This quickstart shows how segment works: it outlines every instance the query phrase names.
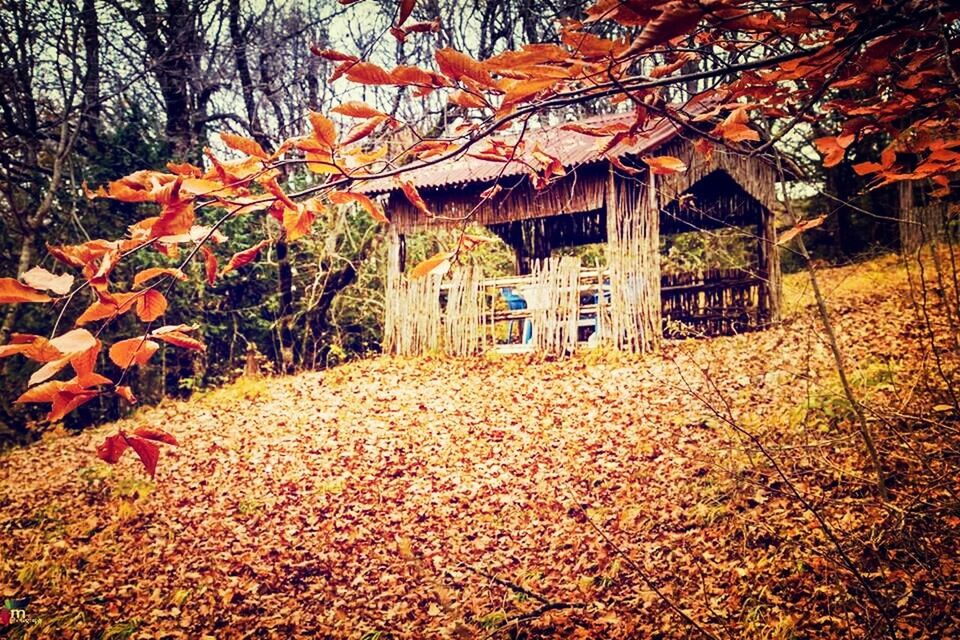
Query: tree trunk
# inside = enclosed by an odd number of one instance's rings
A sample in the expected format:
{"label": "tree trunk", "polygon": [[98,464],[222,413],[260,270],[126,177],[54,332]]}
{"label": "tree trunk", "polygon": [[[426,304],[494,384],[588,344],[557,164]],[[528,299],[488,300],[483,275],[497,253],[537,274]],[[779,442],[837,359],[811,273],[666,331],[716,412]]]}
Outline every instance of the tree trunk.
{"label": "tree trunk", "polygon": [[95,0],[84,0],[80,17],[83,30],[83,40],[86,68],[83,80],[83,96],[80,116],[82,122],[81,126],[88,143],[93,150],[99,146],[99,132],[101,119],[100,96],[100,67],[99,44],[99,30],[98,15]]}
{"label": "tree trunk", "polygon": [[228,11],[230,37],[234,53],[234,62],[240,82],[242,95],[247,118],[249,132],[254,139],[265,148],[270,148],[272,143],[268,136],[263,132],[255,99],[253,82],[247,54],[247,39],[240,23],[241,13],[240,0],[229,0]]}
{"label": "tree trunk", "polygon": [[281,349],[281,360],[278,364],[285,373],[293,373],[295,360],[293,331],[291,325],[293,321],[292,315],[293,307],[293,279],[292,268],[289,257],[289,246],[286,240],[285,232],[282,232],[275,246],[278,265],[278,290],[280,302],[278,317],[278,333]]}

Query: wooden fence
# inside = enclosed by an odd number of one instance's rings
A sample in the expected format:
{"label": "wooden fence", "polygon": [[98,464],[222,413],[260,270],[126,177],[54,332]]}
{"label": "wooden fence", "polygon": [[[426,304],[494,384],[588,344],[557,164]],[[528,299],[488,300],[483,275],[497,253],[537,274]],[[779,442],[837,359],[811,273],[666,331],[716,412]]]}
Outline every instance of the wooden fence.
{"label": "wooden fence", "polygon": [[[454,357],[468,356],[512,342],[513,348],[557,355],[571,353],[594,333],[603,343],[612,341],[612,294],[608,272],[581,268],[578,258],[550,258],[536,264],[533,275],[484,279],[480,267],[456,268],[443,284],[439,275],[412,280],[402,276],[392,283],[386,303],[391,307],[384,333],[384,352],[403,356],[442,351]],[[722,336],[762,328],[767,322],[760,305],[764,282],[755,272],[735,269],[715,270],[662,275],[660,285],[663,333],[665,337]],[[520,295],[528,302],[525,309],[508,309],[501,292],[504,288]],[[523,328],[529,323],[529,331],[525,340]]]}
{"label": "wooden fence", "polygon": [[686,272],[674,274],[664,274],[661,279],[661,293],[664,334],[668,337],[727,335],[760,328],[764,323],[760,309],[762,279],[749,271],[737,269],[714,269],[698,272]]}

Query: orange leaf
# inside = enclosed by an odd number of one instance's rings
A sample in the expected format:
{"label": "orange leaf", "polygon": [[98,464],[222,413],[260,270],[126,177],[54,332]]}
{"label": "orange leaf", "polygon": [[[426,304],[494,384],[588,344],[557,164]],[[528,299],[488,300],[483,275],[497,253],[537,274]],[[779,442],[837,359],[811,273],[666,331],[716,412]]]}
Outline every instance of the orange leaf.
{"label": "orange leaf", "polygon": [[38,290],[48,290],[61,295],[67,294],[71,290],[74,280],[74,276],[66,273],[57,276],[41,267],[37,266],[22,274],[21,278],[26,285]]}
{"label": "orange leaf", "polygon": [[166,325],[155,330],[151,333],[151,337],[181,347],[201,351],[205,350],[204,344],[186,333],[191,332],[196,328],[186,325]]}
{"label": "orange leaf", "polygon": [[311,52],[315,55],[324,59],[335,62],[343,62],[345,61],[350,62],[359,60],[356,56],[344,53],[331,49],[320,49],[315,46],[311,47]]}
{"label": "orange leaf", "polygon": [[50,340],[48,344],[65,355],[73,355],[87,351],[93,348],[99,344],[95,336],[85,329],[73,329],[57,337]]}
{"label": "orange leaf", "polygon": [[442,76],[437,76],[427,71],[416,66],[406,65],[399,65],[391,70],[390,77],[393,84],[405,86],[412,85],[431,88],[435,86],[441,86],[442,82],[437,81],[442,80]]}
{"label": "orange leaf", "polygon": [[125,313],[131,309],[139,296],[137,293],[125,293],[109,294],[103,292],[98,294],[99,298],[78,317],[75,323],[79,327],[91,322],[99,320],[112,318]]}
{"label": "orange leaf", "polygon": [[53,422],[58,421],[80,406],[100,395],[100,391],[66,388],[55,395],[50,411],[45,417],[46,421]]}
{"label": "orange leaf", "polygon": [[695,27],[705,12],[697,2],[689,2],[685,0],[671,0],[673,1],[658,4],[661,10],[658,16],[646,22],[642,31],[630,46],[630,52],[642,51],[664,43],[675,37],[686,33]]}
{"label": "orange leaf", "polygon": [[204,244],[200,250],[204,261],[204,265],[207,282],[209,285],[213,285],[216,279],[218,268],[218,264],[216,256],[212,250]]}
{"label": "orange leaf", "polygon": [[739,122],[734,122],[720,126],[719,131],[723,138],[732,142],[753,141],[759,141],[760,138],[758,133],[747,125]]}
{"label": "orange leaf", "polygon": [[358,62],[349,67],[345,73],[346,77],[352,81],[360,84],[371,85],[378,85],[393,84],[394,82],[390,74],[381,67],[375,64],[367,62]]}
{"label": "orange leaf", "polygon": [[498,182],[492,186],[484,190],[480,195],[482,200],[486,200],[491,199],[497,195],[498,193],[502,191],[502,187]]}
{"label": "orange leaf", "polygon": [[179,280],[184,281],[188,278],[180,269],[175,268],[152,267],[143,270],[135,275],[133,282],[134,286],[139,286],[148,281],[159,276],[171,276]]}
{"label": "orange leaf", "polygon": [[132,390],[129,386],[125,385],[115,387],[115,393],[118,395],[130,404],[137,404],[138,401]]}
{"label": "orange leaf", "polygon": [[441,252],[419,263],[411,272],[410,277],[415,278],[424,277],[433,274],[440,274],[444,273],[449,269],[450,263],[450,258],[454,255],[450,252]]}
{"label": "orange leaf", "polygon": [[814,142],[820,152],[824,157],[824,167],[831,167],[840,163],[844,157],[846,148],[852,140],[852,136],[848,138],[841,139],[833,136],[826,136],[815,139]]}
{"label": "orange leaf", "polygon": [[450,94],[448,98],[448,102],[455,105],[467,108],[486,108],[490,105],[481,97],[469,92],[461,90],[457,90]]}
{"label": "orange leaf", "polygon": [[618,156],[609,156],[609,159],[612,165],[618,169],[629,175],[635,175],[639,174],[642,170],[626,165]]}
{"label": "orange leaf", "polygon": [[480,245],[490,242],[491,238],[462,233],[458,245],[460,251],[470,251]]}
{"label": "orange leaf", "polygon": [[874,162],[863,162],[852,165],[852,168],[856,174],[862,176],[871,173],[875,173],[883,170],[883,166],[881,164]]}
{"label": "orange leaf", "polygon": [[408,201],[424,214],[428,216],[432,217],[433,215],[426,203],[420,195],[419,192],[411,182],[407,181],[403,181],[400,185],[403,192]]}
{"label": "orange leaf", "polygon": [[440,21],[436,18],[435,20],[418,22],[407,25],[404,30],[407,34],[412,33],[426,33],[430,32],[435,33],[439,32],[440,28]]}
{"label": "orange leaf", "polygon": [[389,221],[380,207],[370,198],[363,194],[353,192],[333,191],[327,195],[332,204],[346,204],[351,202],[355,202],[359,204],[378,222],[389,223]]}
{"label": "orange leaf", "polygon": [[202,169],[188,162],[178,163],[168,162],[166,166],[168,170],[175,174],[190,177],[195,177],[199,178],[203,173]]}
{"label": "orange leaf", "polygon": [[13,304],[27,302],[50,302],[52,298],[27,286],[12,278],[0,278],[0,304]]}
{"label": "orange leaf", "polygon": [[507,81],[502,86],[506,91],[502,103],[502,108],[508,107],[529,101],[532,97],[542,97],[544,93],[549,93],[558,82],[556,79],[548,78],[549,79]]}
{"label": "orange leaf", "polygon": [[296,208],[298,205],[292,200],[288,196],[279,185],[276,179],[273,178],[263,185],[264,187],[284,205],[291,208]]}
{"label": "orange leaf", "polygon": [[368,136],[388,118],[385,116],[378,116],[369,119],[352,127],[343,140],[341,144],[344,146],[360,140]]}
{"label": "orange leaf", "polygon": [[310,233],[315,217],[314,212],[302,206],[294,208],[284,208],[282,222],[286,235],[288,241],[292,242]]}
{"label": "orange leaf", "polygon": [[28,334],[12,334],[10,344],[0,346],[0,358],[7,357],[17,354],[22,354],[29,359],[42,363],[60,358],[63,354],[57,349],[49,346],[49,342],[45,337]]}
{"label": "orange leaf", "polygon": [[31,386],[44,382],[55,375],[65,367],[70,361],[70,356],[64,356],[62,358],[48,362],[39,369],[32,373],[28,381],[28,385]]}
{"label": "orange leaf", "polygon": [[189,232],[195,221],[195,213],[192,203],[186,202],[176,202],[164,206],[161,215],[151,228],[151,237],[173,236]]}
{"label": "orange leaf", "polygon": [[439,69],[444,75],[453,80],[459,80],[463,78],[468,78],[482,85],[492,88],[498,87],[482,64],[465,54],[449,48],[445,48],[436,51],[435,58]]}
{"label": "orange leaf", "polygon": [[652,157],[648,156],[641,159],[649,166],[654,174],[661,175],[667,175],[685,172],[687,168],[686,164],[681,160],[673,156],[668,156]]}
{"label": "orange leaf", "polygon": [[369,118],[387,115],[364,102],[360,101],[349,101],[339,105],[330,110],[334,113],[337,113],[348,117],[359,118]]}
{"label": "orange leaf", "polygon": [[112,362],[123,369],[126,369],[134,365],[143,365],[147,363],[152,356],[159,348],[159,344],[154,341],[140,337],[136,337],[117,342],[110,347],[109,352],[109,356]]}
{"label": "orange leaf", "polygon": [[782,245],[788,242],[802,232],[819,226],[823,224],[827,217],[825,213],[816,218],[801,221],[791,228],[779,236],[777,244]]}
{"label": "orange leaf", "polygon": [[576,123],[569,123],[561,126],[561,130],[567,130],[594,137],[605,137],[620,133],[627,131],[630,127],[625,124],[612,124],[601,127],[591,127]]}
{"label": "orange leaf", "polygon": [[316,112],[310,112],[309,118],[316,140],[326,147],[332,149],[336,146],[338,134],[336,126],[332,120],[321,114]]}
{"label": "orange leaf", "polygon": [[228,132],[221,132],[220,136],[224,143],[229,147],[245,154],[267,160],[269,156],[258,142],[250,138],[233,134]]}
{"label": "orange leaf", "polygon": [[328,174],[343,174],[343,170],[334,163],[331,154],[328,152],[321,153],[307,152],[306,155],[308,169],[315,173]]}
{"label": "orange leaf", "polygon": [[95,346],[71,358],[70,363],[76,374],[75,382],[83,387],[89,387],[108,384],[112,384],[111,380],[95,372],[94,370],[96,366],[101,348],[99,341],[97,341]]}
{"label": "orange leaf", "polygon": [[48,381],[28,389],[13,402],[19,404],[46,403],[52,403],[57,393],[66,387],[67,383],[62,381]]}
{"label": "orange leaf", "polygon": [[253,246],[237,253],[232,256],[222,271],[221,276],[246,265],[256,259],[262,249],[270,244],[270,240],[265,240]]}
{"label": "orange leaf", "polygon": [[166,298],[158,291],[154,289],[149,289],[136,299],[136,313],[139,318],[146,322],[151,322],[164,314],[168,305]]}

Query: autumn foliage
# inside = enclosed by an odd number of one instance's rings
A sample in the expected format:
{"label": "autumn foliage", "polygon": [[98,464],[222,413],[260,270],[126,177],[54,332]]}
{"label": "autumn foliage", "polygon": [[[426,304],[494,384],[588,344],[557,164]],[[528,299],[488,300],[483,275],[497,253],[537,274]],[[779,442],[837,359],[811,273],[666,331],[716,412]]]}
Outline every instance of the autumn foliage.
{"label": "autumn foliage", "polygon": [[[883,149],[876,159],[854,167],[878,186],[900,181],[929,181],[936,196],[947,196],[960,164],[960,123],[956,111],[957,71],[952,60],[957,44],[945,26],[960,17],[956,3],[869,1],[807,3],[730,0],[598,0],[580,20],[566,19],[558,43],[529,44],[482,61],[450,48],[437,48],[433,70],[405,65],[387,69],[347,52],[316,48],[311,53],[334,64],[331,82],[341,78],[363,85],[394,86],[415,98],[441,91],[463,117],[450,134],[430,139],[378,107],[354,100],[332,107],[328,114],[309,112],[307,130],[270,150],[248,137],[222,132],[222,150],[207,149],[205,166],[171,162],[165,171],[140,171],[87,191],[88,197],[151,205],[153,214],[129,226],[124,237],[47,248],[66,271],[58,275],[37,267],[16,278],[0,278],[0,304],[48,304],[60,318],[68,304],[84,308],[70,328],[55,322],[51,338],[16,333],[0,356],[23,356],[38,366],[19,402],[49,404],[51,421],[102,394],[114,393],[130,403],[136,400],[123,380],[130,366],[146,367],[161,341],[185,349],[204,349],[189,326],[161,326],[168,305],[165,293],[185,277],[190,260],[201,260],[208,283],[255,260],[272,245],[269,239],[228,252],[220,227],[232,217],[263,215],[274,217],[289,242],[309,234],[317,214],[330,206],[358,206],[384,225],[389,221],[380,205],[362,192],[364,183],[372,178],[397,180],[405,196],[425,216],[435,215],[404,172],[464,155],[494,163],[522,163],[537,188],[546,188],[564,172],[563,159],[504,139],[512,125],[573,104],[594,103],[632,112],[632,123],[595,128],[568,124],[569,129],[594,137],[603,151],[642,137],[652,116],[666,116],[697,141],[697,148],[706,155],[718,148],[769,158],[777,141],[820,117],[837,122],[836,133],[813,141],[827,167],[841,162],[853,144],[874,139]],[[113,463],[129,445],[153,473],[159,436],[117,434],[100,448],[100,457]],[[414,1],[400,1],[391,34],[400,41],[438,31],[438,22],[413,22]],[[141,250],[159,253],[168,266],[143,270],[129,282],[116,281],[113,269],[126,257]],[[96,329],[130,313],[142,322],[142,333],[103,348]],[[477,243],[465,235],[455,250],[436,255],[414,269],[415,276],[441,269]],[[302,164],[317,177],[314,185],[294,193],[283,184],[284,168]],[[646,157],[642,159],[655,175],[686,170],[676,157]],[[412,131],[417,142],[399,149],[388,141],[400,131]],[[702,105],[693,115],[686,107],[691,101]],[[496,187],[482,197],[495,198]]]}

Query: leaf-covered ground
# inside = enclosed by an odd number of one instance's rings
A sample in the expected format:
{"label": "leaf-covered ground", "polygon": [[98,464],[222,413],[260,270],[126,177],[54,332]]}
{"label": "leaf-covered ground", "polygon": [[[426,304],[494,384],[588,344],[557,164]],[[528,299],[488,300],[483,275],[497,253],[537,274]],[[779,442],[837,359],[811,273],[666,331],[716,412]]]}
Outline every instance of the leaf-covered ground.
{"label": "leaf-covered ground", "polygon": [[[31,597],[27,615],[37,623],[10,632],[48,638],[267,638],[698,637],[691,625],[669,607],[667,599],[717,638],[879,637],[885,626],[866,589],[874,590],[903,637],[947,638],[957,636],[957,511],[923,511],[945,491],[957,491],[955,476],[924,485],[903,443],[932,454],[945,449],[940,431],[915,428],[903,439],[891,428],[872,420],[892,475],[894,506],[885,509],[871,488],[872,478],[801,276],[790,278],[786,292],[787,322],[775,330],[735,337],[670,343],[661,355],[635,359],[593,353],[567,361],[539,362],[523,357],[486,357],[468,361],[375,359],[296,377],[245,380],[192,400],[141,410],[131,419],[73,436],[57,436],[0,457],[0,594]],[[908,346],[922,333],[907,296],[904,273],[890,257],[872,263],[822,273],[857,391],[874,406],[889,407],[904,397],[932,406],[937,394],[918,383],[922,355]],[[181,440],[180,448],[164,446],[154,483],[131,454],[113,468],[96,459],[95,446],[117,430],[146,425],[165,429]],[[748,435],[756,435],[802,495],[830,525],[867,585],[853,577],[810,510],[806,510]]]}

